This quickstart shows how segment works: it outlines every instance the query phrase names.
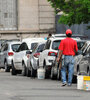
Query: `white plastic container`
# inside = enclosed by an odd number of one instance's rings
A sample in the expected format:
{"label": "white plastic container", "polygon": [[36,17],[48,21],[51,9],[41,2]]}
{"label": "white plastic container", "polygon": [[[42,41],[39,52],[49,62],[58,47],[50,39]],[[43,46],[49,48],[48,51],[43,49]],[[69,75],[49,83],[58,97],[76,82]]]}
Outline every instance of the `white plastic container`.
{"label": "white plastic container", "polygon": [[84,81],[83,80],[83,76],[78,75],[77,78],[77,89],[81,89],[80,90],[82,89],[83,91],[83,85]]}
{"label": "white plastic container", "polygon": [[45,79],[45,69],[41,68],[40,67],[37,71],[38,80],[39,79]]}
{"label": "white plastic container", "polygon": [[84,87],[83,85],[84,90],[88,90],[87,91],[89,90],[90,92],[90,76],[84,76],[84,80],[83,78],[84,82]]}

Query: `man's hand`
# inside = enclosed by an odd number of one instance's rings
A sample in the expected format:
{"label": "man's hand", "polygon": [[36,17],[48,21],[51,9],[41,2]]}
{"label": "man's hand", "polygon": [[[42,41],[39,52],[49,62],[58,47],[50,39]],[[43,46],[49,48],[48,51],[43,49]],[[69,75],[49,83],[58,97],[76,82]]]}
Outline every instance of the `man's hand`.
{"label": "man's hand", "polygon": [[60,58],[59,57],[55,60],[58,62],[59,62]]}
{"label": "man's hand", "polygon": [[59,51],[59,55],[57,59],[56,60],[58,63],[62,55],[62,52],[64,51],[60,50]]}

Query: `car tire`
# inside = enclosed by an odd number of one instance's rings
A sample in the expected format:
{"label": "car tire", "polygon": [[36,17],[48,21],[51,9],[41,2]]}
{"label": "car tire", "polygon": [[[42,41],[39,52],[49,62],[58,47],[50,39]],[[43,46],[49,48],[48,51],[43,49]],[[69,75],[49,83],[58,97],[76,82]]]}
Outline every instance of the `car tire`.
{"label": "car tire", "polygon": [[31,67],[31,77],[35,78],[36,76],[36,70],[33,69],[33,67]]}
{"label": "car tire", "polygon": [[54,75],[54,67],[52,67],[51,70],[51,79],[53,80],[57,78],[57,75]]}
{"label": "car tire", "polygon": [[17,72],[14,66],[13,61],[12,64],[12,69],[11,73],[12,75],[16,75],[17,73]]}
{"label": "car tire", "polygon": [[45,62],[43,63],[43,67],[45,70],[45,79],[49,78],[49,71],[45,68],[47,67]]}
{"label": "car tire", "polygon": [[26,72],[27,77],[30,77],[31,75],[31,73],[29,69],[27,67]]}
{"label": "car tire", "polygon": [[6,60],[4,64],[5,68],[5,72],[10,72],[10,68],[7,63]]}
{"label": "car tire", "polygon": [[22,65],[22,75],[25,76],[26,76],[26,67],[24,63]]}
{"label": "car tire", "polygon": [[87,76],[90,76],[90,70],[88,65],[87,70]]}

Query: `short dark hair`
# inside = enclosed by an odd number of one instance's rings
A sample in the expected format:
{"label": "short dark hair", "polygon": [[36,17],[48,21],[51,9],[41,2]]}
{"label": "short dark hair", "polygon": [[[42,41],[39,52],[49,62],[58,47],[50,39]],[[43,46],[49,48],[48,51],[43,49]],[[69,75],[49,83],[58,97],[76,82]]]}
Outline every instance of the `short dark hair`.
{"label": "short dark hair", "polygon": [[65,35],[68,37],[71,37],[73,35],[69,33]]}
{"label": "short dark hair", "polygon": [[51,32],[50,34],[49,32],[48,36],[52,36]]}

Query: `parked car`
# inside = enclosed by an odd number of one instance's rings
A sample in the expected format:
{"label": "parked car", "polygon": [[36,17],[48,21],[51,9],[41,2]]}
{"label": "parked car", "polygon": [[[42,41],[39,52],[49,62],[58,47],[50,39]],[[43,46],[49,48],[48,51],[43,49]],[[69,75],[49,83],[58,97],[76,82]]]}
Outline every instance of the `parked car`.
{"label": "parked car", "polygon": [[90,44],[83,56],[80,62],[79,61],[78,70],[78,74],[81,75],[85,75],[90,76]]}
{"label": "parked car", "polygon": [[0,68],[5,68],[5,71],[8,72],[9,72],[11,67],[12,63],[11,63],[14,55],[16,51],[19,47],[21,43],[22,42],[18,42],[15,41],[11,42],[6,42],[2,45],[0,53]]}
{"label": "parked car", "polygon": [[44,46],[45,46],[45,42],[47,41],[42,41],[44,42],[40,42],[37,46],[37,48],[32,51],[32,53],[27,61],[27,76],[36,77],[37,73],[38,65],[38,58],[43,50]]}
{"label": "parked car", "polygon": [[[88,62],[89,64],[90,58],[89,58],[90,41],[87,41],[84,46],[81,48],[81,52],[80,55],[78,55],[75,57],[75,61],[76,61],[75,66],[74,66],[74,74],[76,76],[81,73],[80,69],[83,69],[81,68],[82,65],[83,64],[83,66],[85,66],[85,64],[88,66],[86,63],[84,64],[84,60],[85,60],[85,62]],[[90,67],[87,68],[87,72],[89,72],[90,69],[89,69]],[[83,71],[85,71],[86,66]],[[87,60],[88,59],[88,60]],[[87,60],[87,61],[86,60]],[[82,62],[83,62],[83,63]],[[81,63],[82,63],[82,64]]]}
{"label": "parked car", "polygon": [[27,39],[23,39],[21,44],[14,56],[13,60],[12,61],[12,70],[11,74],[14,75],[19,74],[17,73],[22,73],[23,76],[27,75],[26,74],[27,65],[27,61],[29,57],[32,52],[37,46],[39,42],[44,41],[45,41],[44,38],[25,38]]}
{"label": "parked car", "polygon": [[[55,59],[56,54],[57,55],[59,45],[61,40],[67,37],[52,37],[48,39],[45,45],[44,49],[40,55],[39,58],[39,66],[45,68],[45,76],[46,78],[50,76],[52,65],[52,63]],[[75,38],[76,40],[80,40],[80,38]]]}

